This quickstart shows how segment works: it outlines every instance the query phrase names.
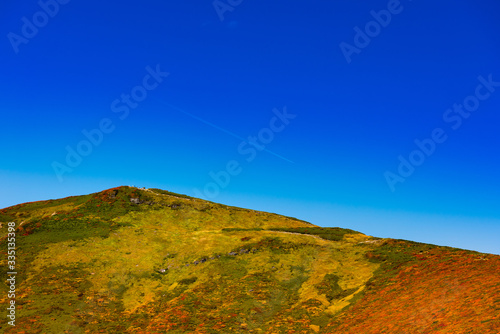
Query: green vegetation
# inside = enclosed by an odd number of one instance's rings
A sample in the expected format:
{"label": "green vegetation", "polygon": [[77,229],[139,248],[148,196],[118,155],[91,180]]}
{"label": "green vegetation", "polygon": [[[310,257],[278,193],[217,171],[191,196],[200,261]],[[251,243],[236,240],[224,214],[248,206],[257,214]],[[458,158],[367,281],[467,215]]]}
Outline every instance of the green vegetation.
{"label": "green vegetation", "polygon": [[354,293],[358,289],[349,289],[345,290],[340,287],[339,283],[340,277],[334,274],[326,274],[320,284],[316,285],[316,287],[321,294],[325,294],[327,298],[330,302],[336,299],[341,299],[350,295]]}
{"label": "green vegetation", "polygon": [[272,228],[268,230],[277,231],[294,233],[314,235],[326,240],[337,241],[341,241],[346,234],[358,234],[358,232],[352,230],[335,227],[333,228],[309,227],[300,227],[296,228]]}
{"label": "green vegetation", "polygon": [[192,199],[194,198],[183,194],[179,194],[164,190],[155,188],[153,188],[149,189],[149,190],[159,194],[162,194],[176,197],[181,198],[188,199]]}
{"label": "green vegetation", "polygon": [[[359,311],[356,307],[368,298],[375,299],[379,292],[401,281],[402,274],[425,261],[432,254],[434,263],[445,267],[463,258],[456,250],[405,241],[376,239],[348,229],[318,227],[293,218],[218,204],[160,190],[120,187],[89,195],[23,204],[0,210],[0,222],[16,221],[17,263],[17,320],[15,328],[0,327],[0,332],[11,333],[217,333],[332,333],[343,324],[337,320],[352,315],[356,325],[370,310],[368,305]],[[6,276],[7,240],[4,236],[0,244],[0,275]],[[0,285],[0,308],[7,305],[6,285]],[[482,319],[483,326],[497,326],[494,320]],[[475,258],[466,263],[468,267],[482,262]],[[438,250],[453,254],[440,258]],[[0,229],[5,237],[7,229],[4,222]],[[364,328],[355,333],[369,333]],[[483,265],[489,265],[495,267],[492,261]]]}
{"label": "green vegetation", "polygon": [[225,232],[237,232],[246,231],[261,231],[264,229],[260,228],[246,228],[248,229],[242,228],[223,228],[222,231]]}
{"label": "green vegetation", "polygon": [[193,277],[189,278],[183,279],[179,281],[179,284],[184,285],[189,285],[194,283],[194,281],[195,283],[197,279],[196,277]]}

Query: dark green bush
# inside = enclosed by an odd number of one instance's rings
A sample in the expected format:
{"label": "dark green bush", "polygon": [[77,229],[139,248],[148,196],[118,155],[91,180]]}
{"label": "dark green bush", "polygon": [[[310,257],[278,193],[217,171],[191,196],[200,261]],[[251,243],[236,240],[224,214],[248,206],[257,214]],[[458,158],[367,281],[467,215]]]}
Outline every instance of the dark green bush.
{"label": "dark green bush", "polygon": [[197,277],[193,277],[189,278],[183,279],[179,281],[179,284],[184,285],[189,285],[197,281]]}
{"label": "dark green bush", "polygon": [[337,241],[341,241],[346,234],[354,234],[358,232],[348,229],[344,229],[336,227],[332,228],[312,227],[300,227],[298,228],[274,228],[268,229],[272,231],[285,232],[297,233],[302,234],[314,235],[326,240]]}

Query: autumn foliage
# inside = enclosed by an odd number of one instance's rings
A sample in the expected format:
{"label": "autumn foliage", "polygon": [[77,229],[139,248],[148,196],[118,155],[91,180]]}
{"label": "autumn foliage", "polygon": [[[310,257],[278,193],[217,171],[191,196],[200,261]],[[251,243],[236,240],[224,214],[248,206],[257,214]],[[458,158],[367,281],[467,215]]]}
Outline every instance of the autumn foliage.
{"label": "autumn foliage", "polygon": [[[138,334],[161,333],[345,333],[357,334],[400,333],[500,333],[500,256],[492,255],[400,240],[374,238],[352,230],[339,228],[322,228],[294,218],[222,205],[157,189],[118,187],[98,193],[55,200],[27,203],[0,210],[0,222],[16,221],[19,270],[16,295],[17,317],[15,329],[0,322],[1,333],[123,333]],[[0,276],[6,277],[6,239],[2,236],[0,248]],[[6,284],[0,288],[0,308],[6,309]],[[0,231],[5,237],[6,227],[4,223]]]}

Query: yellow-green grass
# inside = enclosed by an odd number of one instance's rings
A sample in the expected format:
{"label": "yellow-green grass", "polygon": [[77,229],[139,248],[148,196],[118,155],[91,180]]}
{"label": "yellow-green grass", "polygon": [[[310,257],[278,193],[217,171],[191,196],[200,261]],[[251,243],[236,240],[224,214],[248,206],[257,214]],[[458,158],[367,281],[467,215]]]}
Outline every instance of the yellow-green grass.
{"label": "yellow-green grass", "polygon": [[[337,317],[345,315],[367,293],[371,296],[402,269],[412,265],[417,261],[414,254],[436,248],[435,246],[373,238],[355,231],[336,228],[321,228],[300,220],[275,214],[226,206],[160,190],[121,187],[94,194],[60,200],[31,203],[1,210],[2,232],[6,232],[6,221],[16,221],[18,240],[17,325],[15,329],[1,326],[0,330],[9,333],[174,333],[294,333],[328,332]],[[3,238],[1,274],[5,274],[6,242]],[[2,285],[0,299],[1,306],[7,305],[6,285]]]}

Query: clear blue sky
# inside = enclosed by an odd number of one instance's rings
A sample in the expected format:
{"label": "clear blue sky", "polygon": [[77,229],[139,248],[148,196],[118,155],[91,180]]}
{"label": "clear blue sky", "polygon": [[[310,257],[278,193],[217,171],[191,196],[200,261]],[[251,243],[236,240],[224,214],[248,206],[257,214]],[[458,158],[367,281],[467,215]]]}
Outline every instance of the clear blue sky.
{"label": "clear blue sky", "polygon": [[[66,0],[19,1],[7,0],[0,5],[1,112],[0,208],[29,201],[95,192],[119,185],[157,187],[228,204],[294,216],[322,226],[342,226],[376,236],[401,238],[500,254],[500,135],[500,26],[498,1],[317,1],[245,1],[234,0],[210,1],[125,1],[109,2]],[[212,179],[218,174],[218,186]]]}

